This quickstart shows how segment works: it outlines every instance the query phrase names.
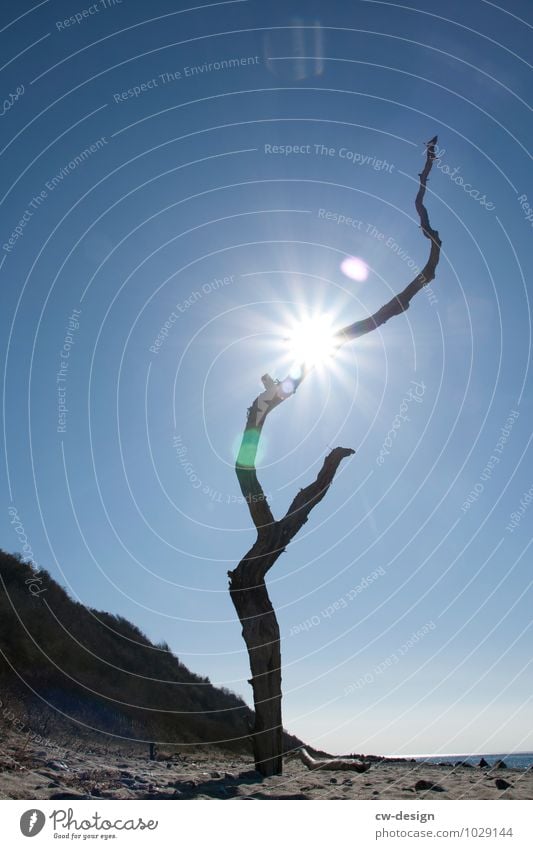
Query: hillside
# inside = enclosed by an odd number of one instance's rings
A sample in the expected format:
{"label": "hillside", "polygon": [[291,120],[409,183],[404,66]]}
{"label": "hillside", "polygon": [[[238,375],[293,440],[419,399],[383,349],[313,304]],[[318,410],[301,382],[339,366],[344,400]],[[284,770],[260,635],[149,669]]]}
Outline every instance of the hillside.
{"label": "hillside", "polygon": [[[214,687],[209,680],[194,674],[174,655],[166,644],[155,645],[134,625],[122,617],[88,608],[70,598],[63,588],[44,570],[36,571],[18,557],[0,550],[0,683],[6,723],[6,704],[16,705],[13,714],[22,715],[26,725],[41,734],[63,733],[67,727],[77,734],[103,733],[128,740],[156,741],[163,745],[213,744],[232,750],[251,751],[248,736],[253,714],[241,698],[228,690]],[[301,743],[296,738],[286,735],[287,748]]]}

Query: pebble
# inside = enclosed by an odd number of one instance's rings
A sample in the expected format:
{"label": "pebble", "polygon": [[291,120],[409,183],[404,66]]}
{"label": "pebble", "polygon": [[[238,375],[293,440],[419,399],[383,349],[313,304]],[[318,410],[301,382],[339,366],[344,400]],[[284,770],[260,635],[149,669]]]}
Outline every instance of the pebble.
{"label": "pebble", "polygon": [[429,781],[420,779],[422,780],[417,781],[415,785],[415,791],[424,791],[445,792],[445,789],[439,785]]}

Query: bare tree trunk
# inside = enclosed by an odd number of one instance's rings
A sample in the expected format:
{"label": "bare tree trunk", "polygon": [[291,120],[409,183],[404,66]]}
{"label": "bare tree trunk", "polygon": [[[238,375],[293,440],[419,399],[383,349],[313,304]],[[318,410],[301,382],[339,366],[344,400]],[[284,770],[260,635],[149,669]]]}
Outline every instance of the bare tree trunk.
{"label": "bare tree trunk", "polygon": [[[255,721],[252,737],[256,769],[266,776],[282,773],[281,664],[279,625],[265,585],[265,576],[291,540],[307,520],[310,511],[324,496],[342,459],[354,453],[352,449],[336,448],[326,458],[316,480],[297,494],[283,519],[275,521],[256,476],[255,467],[242,465],[242,460],[254,461],[261,427],[256,425],[246,430],[237,462],[237,475],[257,528],[257,540],[235,570],[228,572],[230,595],[242,625],[242,632],[249,655],[255,712]],[[255,422],[255,401],[247,417]]]}
{"label": "bare tree trunk", "polygon": [[[256,769],[266,776],[282,774],[281,654],[279,626],[265,585],[265,575],[307,520],[310,512],[324,497],[342,460],[355,452],[348,448],[337,447],[328,454],[315,481],[298,492],[283,519],[275,520],[257,477],[255,463],[261,432],[267,416],[273,409],[293,394],[309,372],[303,364],[299,379],[288,377],[282,381],[275,381],[267,374],[262,379],[265,389],[255,400],[248,410],[246,424],[236,464],[236,473],[252,519],[257,530],[256,542],[236,568],[228,573],[230,595],[242,626],[242,633],[249,655],[255,712],[255,721],[252,737]],[[415,203],[424,236],[431,241],[430,255],[424,268],[402,292],[370,317],[345,327],[336,334],[337,347],[374,330],[393,316],[405,311],[416,294],[435,277],[435,270],[439,260],[441,242],[437,231],[431,229],[427,212],[423,203],[427,180],[435,155],[436,136],[427,146],[426,163],[421,175]]]}
{"label": "bare tree trunk", "polygon": [[255,587],[246,587],[246,568],[241,569],[241,564],[232,574],[230,586],[231,597],[243,627],[243,636],[248,650],[252,677],[248,683],[252,684],[255,709],[255,723],[252,737],[254,758],[256,769],[264,775],[272,775],[281,774],[282,770],[281,660],[279,626],[264,583]]}

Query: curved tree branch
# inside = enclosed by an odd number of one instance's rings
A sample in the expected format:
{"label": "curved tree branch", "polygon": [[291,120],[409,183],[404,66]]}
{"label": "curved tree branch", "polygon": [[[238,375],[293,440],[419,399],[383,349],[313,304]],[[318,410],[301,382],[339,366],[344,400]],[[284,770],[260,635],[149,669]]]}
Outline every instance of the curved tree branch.
{"label": "curved tree branch", "polygon": [[339,333],[343,343],[359,337],[378,328],[392,317],[400,314],[409,308],[410,302],[419,291],[435,278],[436,267],[440,258],[441,241],[438,232],[431,227],[427,210],[424,204],[424,200],[428,178],[435,158],[435,146],[438,140],[436,135],[427,145],[426,162],[423,170],[419,175],[419,188],[415,201],[415,205],[420,221],[420,226],[425,237],[429,239],[431,243],[429,257],[422,271],[406,286],[402,292],[368,318],[357,322],[342,329]]}
{"label": "curved tree branch", "polygon": [[[247,413],[247,418],[236,466],[236,473],[252,519],[259,533],[263,533],[275,520],[256,475],[255,464],[258,446],[264,422],[271,411],[285,400],[295,393],[300,384],[312,369],[302,366],[299,379],[288,376],[283,381],[275,381],[267,373],[261,377],[266,390],[255,398]],[[337,348],[376,329],[394,316],[406,311],[415,295],[435,278],[436,268],[440,258],[441,241],[438,232],[431,227],[427,210],[424,204],[427,182],[436,156],[435,149],[438,139],[436,135],[427,145],[425,166],[419,176],[419,187],[415,201],[415,205],[423,235],[431,242],[429,256],[424,268],[402,291],[369,317],[346,326],[337,332]]]}
{"label": "curved tree branch", "polygon": [[282,527],[282,534],[291,539],[307,521],[310,512],[324,497],[332,482],[339,465],[343,459],[355,453],[354,449],[337,447],[326,456],[322,467],[315,481],[300,491],[293,500],[285,516],[280,523]]}

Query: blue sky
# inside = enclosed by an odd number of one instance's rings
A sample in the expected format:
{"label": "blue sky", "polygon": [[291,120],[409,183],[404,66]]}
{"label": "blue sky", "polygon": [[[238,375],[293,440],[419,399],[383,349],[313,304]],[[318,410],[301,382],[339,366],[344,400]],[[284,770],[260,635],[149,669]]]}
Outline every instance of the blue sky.
{"label": "blue sky", "polygon": [[[530,282],[532,222],[530,72],[531,8],[527,2],[489,3],[419,3],[419,8],[377,2],[214,3],[191,10],[180,2],[64,3],[52,1],[2,10],[3,69],[1,327],[5,412],[0,540],[3,549],[21,550],[8,511],[15,506],[35,560],[86,605],[122,614],[157,641],[164,639],[187,666],[251,700],[247,657],[227,588],[227,573],[255,538],[233,471],[235,446],[264,371],[282,378],[288,328],[301,313],[329,315],[338,327],[366,316],[409,282],[428,255],[413,206],[426,141],[438,132],[441,157],[430,178],[427,207],[444,243],[433,291],[420,293],[408,312],[358,342],[302,384],[296,395],[271,415],[264,430],[260,477],[276,517],[282,515],[297,490],[314,478],[330,445],[353,447],[358,453],[343,464],[331,490],[267,578],[282,634],[285,725],[310,743],[334,751],[407,753],[530,750],[531,669],[531,471]],[[365,281],[350,280],[339,267],[347,255],[362,258],[370,270]]]}

